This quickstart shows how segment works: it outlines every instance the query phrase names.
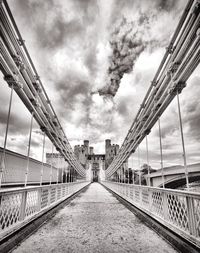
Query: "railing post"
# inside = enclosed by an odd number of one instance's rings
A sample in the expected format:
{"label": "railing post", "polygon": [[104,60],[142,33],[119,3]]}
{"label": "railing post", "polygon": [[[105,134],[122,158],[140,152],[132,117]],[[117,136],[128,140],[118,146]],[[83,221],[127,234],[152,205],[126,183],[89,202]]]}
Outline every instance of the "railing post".
{"label": "railing post", "polygon": [[189,230],[191,235],[197,236],[196,225],[195,216],[194,205],[194,201],[193,197],[189,196],[186,196],[187,209],[188,215],[188,224]]}
{"label": "railing post", "polygon": [[22,192],[22,199],[21,203],[20,210],[19,220],[21,221],[25,219],[26,206],[27,198],[27,191],[26,190]]}

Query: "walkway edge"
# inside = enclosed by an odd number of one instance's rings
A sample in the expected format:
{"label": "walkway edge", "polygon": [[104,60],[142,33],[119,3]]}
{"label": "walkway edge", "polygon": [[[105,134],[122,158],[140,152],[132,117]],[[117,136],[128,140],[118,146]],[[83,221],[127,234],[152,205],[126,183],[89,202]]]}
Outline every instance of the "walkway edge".
{"label": "walkway edge", "polygon": [[154,230],[160,236],[174,247],[178,252],[185,253],[199,253],[200,249],[185,239],[184,239],[177,234],[170,230],[162,224],[147,214],[119,195],[103,184],[100,184],[118,199],[117,200],[130,210],[133,213],[146,225],[150,228]]}
{"label": "walkway edge", "polygon": [[68,204],[76,197],[82,192],[86,191],[90,184],[87,184],[87,185],[64,200],[51,208],[47,210],[46,209],[44,213],[39,214],[39,216],[32,220],[28,223],[24,225],[17,230],[7,236],[0,241],[0,251],[1,253],[5,253],[9,252],[14,249],[17,245],[23,241],[32,234],[38,229],[47,221],[53,217],[56,213],[66,205]]}

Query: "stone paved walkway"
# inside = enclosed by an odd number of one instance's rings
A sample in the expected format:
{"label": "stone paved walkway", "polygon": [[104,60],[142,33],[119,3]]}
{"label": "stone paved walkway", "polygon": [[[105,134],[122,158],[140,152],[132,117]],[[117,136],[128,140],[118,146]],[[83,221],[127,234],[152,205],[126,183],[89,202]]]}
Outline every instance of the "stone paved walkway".
{"label": "stone paved walkway", "polygon": [[176,252],[167,242],[160,237],[152,230],[146,226],[131,212],[127,209],[101,185],[97,183],[92,183],[86,191],[82,193],[68,205],[57,213],[54,217],[45,224],[34,234],[27,239],[12,252],[15,253],[31,253],[40,252],[48,253],[52,252],[57,253],[115,253],[131,252],[158,253],[172,253]]}

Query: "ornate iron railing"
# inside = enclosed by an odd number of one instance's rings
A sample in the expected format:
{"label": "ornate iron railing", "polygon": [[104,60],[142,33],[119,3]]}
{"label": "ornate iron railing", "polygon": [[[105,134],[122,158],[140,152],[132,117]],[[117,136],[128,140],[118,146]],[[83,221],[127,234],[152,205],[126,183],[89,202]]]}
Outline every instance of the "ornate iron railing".
{"label": "ornate iron railing", "polygon": [[157,188],[130,184],[111,182],[112,181],[103,181],[102,184],[116,193],[123,198],[167,227],[199,247],[200,247],[200,193],[184,191],[168,189]]}
{"label": "ornate iron railing", "polygon": [[43,186],[38,186],[22,188],[8,189],[0,191],[0,240],[6,236],[20,228],[43,213],[47,211],[56,205],[69,197],[90,183],[86,181],[79,181],[77,182],[66,183],[60,184],[55,184]]}

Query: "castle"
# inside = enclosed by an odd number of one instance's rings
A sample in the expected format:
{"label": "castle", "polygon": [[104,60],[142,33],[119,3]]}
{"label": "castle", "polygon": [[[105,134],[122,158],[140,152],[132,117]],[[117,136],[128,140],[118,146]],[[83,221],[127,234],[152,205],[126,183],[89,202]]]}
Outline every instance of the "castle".
{"label": "castle", "polygon": [[[86,170],[87,174],[87,178],[92,181],[99,181],[100,178],[104,179],[104,172],[109,166],[119,151],[119,145],[115,144],[111,144],[111,140],[107,139],[106,141],[105,139],[105,154],[96,154],[94,153],[94,149],[93,147],[89,145],[89,140],[84,140],[83,145],[75,145],[74,148],[74,152],[76,157],[81,164]],[[71,166],[68,165],[62,155],[61,155],[57,153],[46,153],[46,162],[62,170],[62,173],[68,177],[72,174],[76,174],[76,177],[78,177],[77,173],[73,170]],[[73,178],[72,181],[74,180]]]}
{"label": "castle", "polygon": [[119,145],[115,144],[111,144],[111,140],[107,139],[106,141],[105,139],[105,154],[95,154],[94,152],[94,148],[91,146],[89,146],[89,140],[84,140],[83,145],[75,145],[74,150],[74,152],[77,158],[84,168],[89,171],[89,174],[91,171],[90,178],[93,181],[98,181],[100,176],[101,177],[102,177],[101,173],[107,169],[116,155],[118,154],[119,149]]}

